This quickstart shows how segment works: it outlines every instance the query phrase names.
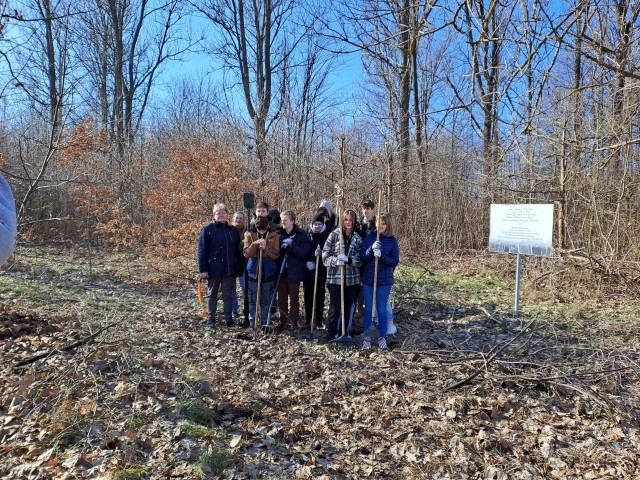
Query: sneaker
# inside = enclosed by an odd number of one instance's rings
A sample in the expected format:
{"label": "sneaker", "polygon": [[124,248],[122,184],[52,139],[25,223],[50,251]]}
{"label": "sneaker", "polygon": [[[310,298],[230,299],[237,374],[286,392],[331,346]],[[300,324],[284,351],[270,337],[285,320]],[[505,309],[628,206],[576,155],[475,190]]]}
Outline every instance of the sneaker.
{"label": "sneaker", "polygon": [[241,327],[245,329],[250,327],[251,325],[250,321],[249,319],[245,319],[241,325]]}
{"label": "sneaker", "polygon": [[381,349],[386,349],[388,348],[386,340],[384,337],[380,337],[378,341],[378,347]]}
{"label": "sneaker", "polygon": [[392,320],[388,324],[386,334],[389,335],[395,335],[397,332],[397,328]]}
{"label": "sneaker", "polygon": [[226,321],[225,323],[226,327],[230,328],[234,326],[234,324],[233,320],[229,321]]}
{"label": "sneaker", "polygon": [[365,350],[371,349],[371,340],[369,337],[365,337],[363,338],[362,349]]}
{"label": "sneaker", "polygon": [[215,326],[215,319],[210,318],[205,322],[205,326],[207,327],[212,328]]}

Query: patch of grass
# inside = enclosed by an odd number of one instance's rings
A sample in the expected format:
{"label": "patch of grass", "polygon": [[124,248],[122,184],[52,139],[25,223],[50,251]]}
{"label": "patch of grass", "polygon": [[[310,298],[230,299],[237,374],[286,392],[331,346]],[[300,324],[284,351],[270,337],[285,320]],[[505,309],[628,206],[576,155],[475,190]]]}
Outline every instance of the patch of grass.
{"label": "patch of grass", "polygon": [[224,449],[217,447],[213,447],[212,450],[201,455],[198,460],[198,476],[201,478],[206,478],[212,475],[219,475],[226,467],[228,463],[229,453]]}
{"label": "patch of grass", "polygon": [[217,418],[216,412],[206,406],[199,403],[191,399],[187,399],[180,403],[180,412],[191,421],[205,425]]}
{"label": "patch of grass", "polygon": [[398,281],[401,290],[405,288],[411,288],[416,297],[431,297],[434,301],[441,300],[452,301],[450,297],[462,297],[454,300],[458,303],[476,303],[487,302],[487,298],[491,295],[491,304],[503,303],[499,298],[495,298],[497,291],[511,292],[511,288],[493,272],[484,270],[477,272],[472,275],[461,273],[439,270],[426,272],[421,268],[403,265],[399,268]]}
{"label": "patch of grass", "polygon": [[445,290],[462,291],[472,293],[480,293],[493,288],[504,287],[503,282],[488,274],[484,274],[481,276],[466,277],[457,273],[437,272],[430,278],[437,288]]}
{"label": "patch of grass", "polygon": [[580,303],[567,303],[559,305],[558,311],[563,317],[568,318],[588,319],[593,317],[594,313],[585,305]]}
{"label": "patch of grass", "polygon": [[124,425],[128,428],[135,429],[139,428],[147,423],[144,419],[140,417],[134,416],[135,417],[127,418],[125,421]]}
{"label": "patch of grass", "polygon": [[61,287],[59,287],[59,291],[64,294],[72,295],[76,295],[84,292],[85,291],[85,287],[81,284],[77,284],[77,285],[70,286],[66,285]]}
{"label": "patch of grass", "polygon": [[203,438],[208,436],[212,432],[209,428],[199,425],[194,424],[189,422],[182,422],[180,425],[181,432],[185,435],[190,437],[199,438]]}
{"label": "patch of grass", "polygon": [[144,467],[128,467],[119,470],[115,472],[113,478],[119,480],[126,480],[141,479],[147,477],[149,474]]}
{"label": "patch of grass", "polygon": [[0,291],[11,292],[15,295],[27,297],[29,300],[35,303],[41,303],[43,296],[45,292],[44,286],[41,282],[25,281],[27,282],[20,281],[8,276],[0,276]]}

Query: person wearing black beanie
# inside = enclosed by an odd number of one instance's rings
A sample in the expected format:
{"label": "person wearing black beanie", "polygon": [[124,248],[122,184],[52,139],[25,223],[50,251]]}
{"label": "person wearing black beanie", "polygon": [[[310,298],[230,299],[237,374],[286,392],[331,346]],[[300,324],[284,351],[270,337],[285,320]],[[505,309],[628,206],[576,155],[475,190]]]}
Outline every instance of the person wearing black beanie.
{"label": "person wearing black beanie", "polygon": [[[311,325],[311,321],[313,313],[314,286],[316,289],[316,294],[314,328],[323,325],[323,315],[326,292],[326,282],[327,270],[321,259],[322,253],[322,249],[330,232],[330,230],[325,223],[323,213],[316,213],[306,231],[306,233],[312,244],[313,248],[312,252],[307,260],[303,284],[304,288],[305,320],[305,328]],[[317,265],[318,271],[318,276],[317,287],[315,284],[315,270]],[[315,258],[321,258],[318,263]]]}

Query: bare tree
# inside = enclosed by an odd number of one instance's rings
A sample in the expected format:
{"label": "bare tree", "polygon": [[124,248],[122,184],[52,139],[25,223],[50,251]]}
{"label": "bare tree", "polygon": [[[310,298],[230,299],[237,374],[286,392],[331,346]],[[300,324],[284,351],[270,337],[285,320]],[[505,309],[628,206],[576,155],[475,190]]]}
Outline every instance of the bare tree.
{"label": "bare tree", "polygon": [[232,86],[239,82],[247,113],[251,120],[259,166],[260,178],[263,186],[266,182],[267,156],[267,137],[272,123],[278,116],[282,107],[281,95],[285,87],[287,67],[291,66],[292,56],[306,32],[301,5],[297,0],[259,0],[248,2],[241,0],[208,0],[204,2],[194,2],[193,6],[199,12],[215,27],[217,33],[206,46],[207,51],[221,61],[226,73],[230,73]]}
{"label": "bare tree", "polygon": [[187,33],[185,24],[187,12],[182,1],[176,0],[135,0],[124,2],[116,0],[83,0],[84,11],[81,16],[80,36],[75,48],[90,81],[86,89],[88,97],[98,99],[98,111],[96,116],[109,127],[119,160],[123,161],[127,149],[131,146],[140,127],[154,87],[163,66],[170,61],[179,59],[194,43]]}

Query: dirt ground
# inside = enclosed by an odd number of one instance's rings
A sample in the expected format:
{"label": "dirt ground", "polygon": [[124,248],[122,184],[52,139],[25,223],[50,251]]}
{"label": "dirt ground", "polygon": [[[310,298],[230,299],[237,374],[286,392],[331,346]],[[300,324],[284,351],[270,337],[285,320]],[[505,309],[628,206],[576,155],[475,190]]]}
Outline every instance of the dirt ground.
{"label": "dirt ground", "polygon": [[398,334],[391,338],[389,351],[329,345],[322,330],[310,340],[301,334],[256,335],[241,327],[208,329],[203,324],[194,283],[185,278],[168,277],[150,267],[158,263],[141,257],[92,253],[90,265],[85,250],[50,245],[22,247],[0,277],[0,477],[18,479],[112,478],[349,479],[362,478],[489,479],[640,479],[639,319],[637,305],[632,294],[590,295],[589,288],[577,283],[573,301],[569,287],[553,291],[543,283],[562,274],[526,275],[523,315],[511,316],[510,274],[505,274],[505,261],[470,255],[432,258],[427,269],[406,261],[393,295]]}

